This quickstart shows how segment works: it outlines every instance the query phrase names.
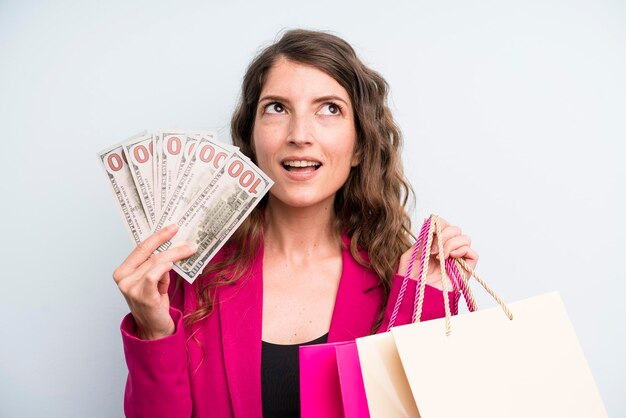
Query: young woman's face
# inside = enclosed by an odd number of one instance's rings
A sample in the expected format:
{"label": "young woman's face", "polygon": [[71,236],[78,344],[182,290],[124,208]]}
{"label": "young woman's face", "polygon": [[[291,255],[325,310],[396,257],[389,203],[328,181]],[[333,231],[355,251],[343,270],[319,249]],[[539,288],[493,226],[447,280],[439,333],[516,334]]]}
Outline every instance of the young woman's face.
{"label": "young woman's face", "polygon": [[346,181],[351,168],[359,163],[355,153],[356,131],[352,106],[348,93],[337,81],[317,68],[281,59],[268,71],[257,107],[253,135],[253,145],[259,167],[276,182],[270,191],[271,197],[280,200],[283,204],[294,207],[307,207],[317,205],[332,205],[335,194]]}

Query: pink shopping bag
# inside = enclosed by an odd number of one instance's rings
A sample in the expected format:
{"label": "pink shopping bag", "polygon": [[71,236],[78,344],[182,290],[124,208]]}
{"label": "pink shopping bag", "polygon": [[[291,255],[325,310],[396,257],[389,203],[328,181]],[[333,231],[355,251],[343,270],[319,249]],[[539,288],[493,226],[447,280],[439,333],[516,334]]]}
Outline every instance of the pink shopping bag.
{"label": "pink shopping bag", "polygon": [[300,379],[301,417],[369,418],[367,404],[356,344],[352,342],[343,342],[301,346],[299,350],[300,360]]}
{"label": "pink shopping bag", "polygon": [[337,418],[343,418],[344,415],[335,348],[342,345],[350,344],[348,341],[339,343],[334,343],[299,346],[300,369],[301,418],[316,418],[320,417]]}
{"label": "pink shopping bag", "polygon": [[346,418],[368,418],[370,417],[360,364],[357,347],[355,341],[350,343],[335,346],[336,355],[339,380],[344,413]]}

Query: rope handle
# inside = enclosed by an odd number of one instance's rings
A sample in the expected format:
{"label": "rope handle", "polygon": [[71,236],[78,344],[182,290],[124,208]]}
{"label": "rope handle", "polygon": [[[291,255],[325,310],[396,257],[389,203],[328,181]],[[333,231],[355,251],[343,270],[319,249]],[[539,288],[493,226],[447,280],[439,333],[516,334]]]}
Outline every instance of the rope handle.
{"label": "rope handle", "polygon": [[469,275],[467,279],[460,271],[458,263],[449,256],[446,260],[446,268],[449,274],[453,280],[454,286],[458,289],[460,289],[469,311],[472,312],[478,310],[472,291],[468,284],[469,280]]}
{"label": "rope handle", "polygon": [[[420,271],[423,271],[426,259],[426,249],[425,245],[426,239],[431,231],[431,217],[425,219],[415,242],[403,281],[397,297],[387,329],[388,332],[395,324],[400,306],[404,298],[408,282],[416,260],[420,247],[422,247],[420,259]],[[453,278],[454,301],[452,315],[458,314],[458,303],[461,295],[458,289],[461,289],[469,310],[473,311],[477,309],[470,289],[467,285],[467,279],[460,279],[463,277],[458,268],[449,257],[446,261],[446,268],[449,277]],[[412,322],[416,322],[417,310],[417,290],[416,292],[413,309]],[[421,274],[416,280],[416,289],[419,289],[422,278]],[[473,301],[471,306],[469,300]]]}
{"label": "rope handle", "polygon": [[[414,246],[404,278],[394,306],[390,320],[387,328],[387,332],[394,326],[407,286],[417,255],[420,244],[424,241],[425,237],[428,233],[430,226],[430,217],[424,221],[419,234]],[[424,252],[422,252],[422,259],[424,255]],[[420,264],[423,264],[421,260]]]}
{"label": "rope handle", "polygon": [[[446,328],[446,334],[449,335],[451,331],[451,321],[450,319],[451,315],[450,308],[448,291],[447,286],[449,283],[451,286],[451,281],[447,273],[445,266],[444,249],[442,239],[439,238],[437,241],[440,266],[440,270],[442,277],[442,285],[443,291],[444,307],[446,318],[445,322]],[[437,236],[440,237],[442,236],[442,232],[440,223],[437,217],[435,224]]]}
{"label": "rope handle", "polygon": [[507,317],[511,320],[513,319],[513,315],[509,309],[499,296],[490,288],[483,279],[478,276],[475,272],[467,263],[463,258],[455,259],[455,263],[456,263],[471,275],[468,278],[473,276],[481,285],[487,292],[498,304],[501,308]]}
{"label": "rope handle", "polygon": [[[508,318],[512,320],[514,316],[503,301],[467,263],[463,258],[454,259],[449,257],[445,260],[440,256],[439,261],[442,278],[443,296],[444,302],[446,335],[451,334],[451,313],[448,294],[449,284],[455,293],[455,305],[454,314],[458,313],[456,308],[461,294],[464,298],[470,312],[478,310],[477,305],[469,284],[470,277],[474,277],[494,300],[498,303]],[[414,247],[390,320],[387,331],[395,324],[396,318],[405,293],[408,281],[416,260],[419,247],[423,247],[420,258],[420,273],[417,279],[412,320],[413,323],[419,322],[423,309],[426,282],[429,266],[428,260],[430,255],[434,234],[441,237],[441,224],[437,215],[432,214],[423,224]],[[444,254],[442,240],[438,239],[439,254]],[[465,273],[469,273],[466,278]]]}

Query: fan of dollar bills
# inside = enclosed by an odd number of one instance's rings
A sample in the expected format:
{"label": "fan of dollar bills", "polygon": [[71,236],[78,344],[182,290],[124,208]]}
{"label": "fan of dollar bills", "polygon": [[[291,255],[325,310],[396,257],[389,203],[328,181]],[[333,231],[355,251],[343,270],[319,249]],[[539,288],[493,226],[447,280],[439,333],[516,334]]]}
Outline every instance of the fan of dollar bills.
{"label": "fan of dollar bills", "polygon": [[191,284],[273,185],[272,180],[234,146],[218,142],[215,132],[172,130],[153,133],[144,132],[97,153],[133,241],[137,245],[155,231],[170,224],[176,223],[180,229],[172,239],[158,248],[157,253],[183,243],[196,243],[199,247],[197,253],[174,264],[174,270]]}

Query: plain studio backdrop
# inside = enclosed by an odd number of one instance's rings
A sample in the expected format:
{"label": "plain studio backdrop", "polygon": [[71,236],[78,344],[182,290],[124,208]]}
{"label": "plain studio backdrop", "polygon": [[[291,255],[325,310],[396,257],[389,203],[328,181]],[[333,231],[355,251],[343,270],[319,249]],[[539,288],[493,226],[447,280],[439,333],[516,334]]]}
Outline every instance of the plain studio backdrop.
{"label": "plain studio backdrop", "polygon": [[[307,2],[12,1],[0,0],[0,122],[2,149],[0,154],[2,238],[0,248],[3,269],[0,296],[0,417],[121,417],[126,370],[118,325],[128,309],[110,274],[133,248],[95,153],[139,131],[176,127],[195,129],[218,128],[223,141],[229,141],[229,120],[238,97],[241,79],[251,58],[286,28],[300,27],[332,31],[350,41],[365,62],[383,75],[391,86],[390,105],[406,139],[403,151],[406,172],[417,194],[416,225],[430,212],[438,213],[473,237],[473,246],[481,255],[478,271],[505,300],[513,301],[555,290],[560,292],[611,417],[626,417],[626,340],[623,322],[624,270],[626,191],[626,4],[619,1],[313,1]],[[476,286],[482,307],[494,305]]]}

